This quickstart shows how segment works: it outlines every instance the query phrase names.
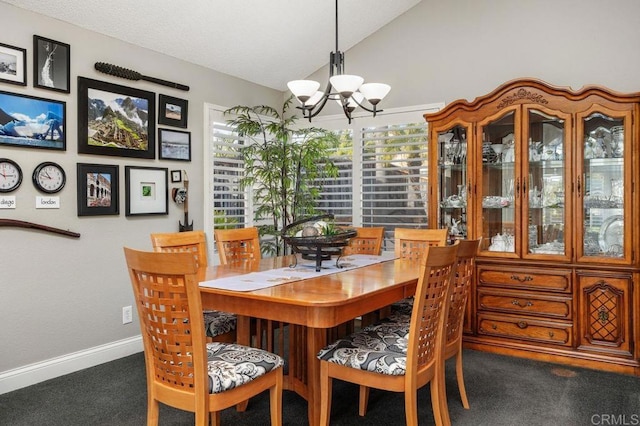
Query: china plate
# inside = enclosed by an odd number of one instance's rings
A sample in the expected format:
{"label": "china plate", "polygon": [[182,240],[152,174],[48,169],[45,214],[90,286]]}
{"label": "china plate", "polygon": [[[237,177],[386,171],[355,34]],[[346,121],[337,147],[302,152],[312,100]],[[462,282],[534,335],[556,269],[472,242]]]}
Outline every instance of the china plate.
{"label": "china plate", "polygon": [[600,229],[599,238],[599,244],[601,249],[604,253],[608,253],[613,250],[620,251],[623,244],[624,222],[624,217],[621,215],[613,215],[604,220]]}

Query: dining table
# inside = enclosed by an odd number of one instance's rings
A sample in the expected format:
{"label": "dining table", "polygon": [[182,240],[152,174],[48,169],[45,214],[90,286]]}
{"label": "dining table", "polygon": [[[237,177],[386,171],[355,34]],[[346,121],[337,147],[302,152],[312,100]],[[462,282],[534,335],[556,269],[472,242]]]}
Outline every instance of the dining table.
{"label": "dining table", "polygon": [[[258,289],[237,290],[232,287],[217,288],[215,281],[229,281],[231,277],[238,277],[238,283],[242,282],[241,276],[263,271],[280,270],[300,263],[300,254],[265,258],[236,265],[209,265],[199,271],[200,290],[203,308],[234,312],[237,316],[237,343],[251,345],[251,317],[285,323],[290,327],[289,344],[291,357],[288,361],[288,376],[285,380],[285,389],[294,391],[307,400],[309,425],[319,425],[320,412],[320,362],[316,355],[327,343],[328,330],[374,311],[387,307],[392,303],[414,295],[419,273],[419,265],[411,261],[387,256],[372,264],[345,270],[337,268],[335,272],[324,274],[306,274],[304,279],[281,283]],[[292,359],[300,352],[300,359]]]}

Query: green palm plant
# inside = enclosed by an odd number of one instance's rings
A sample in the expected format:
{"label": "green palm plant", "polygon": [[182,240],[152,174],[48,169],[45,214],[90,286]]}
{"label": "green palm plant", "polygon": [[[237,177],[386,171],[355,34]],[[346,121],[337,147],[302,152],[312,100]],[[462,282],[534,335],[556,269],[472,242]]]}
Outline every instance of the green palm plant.
{"label": "green palm plant", "polygon": [[263,251],[277,255],[285,254],[285,247],[280,234],[283,228],[302,217],[317,213],[316,202],[320,195],[319,183],[323,178],[337,177],[338,169],[329,159],[329,148],[336,145],[338,138],[334,133],[317,127],[299,128],[295,126],[298,117],[286,114],[292,102],[292,97],[284,102],[281,112],[267,105],[251,106],[236,106],[226,110],[225,114],[234,116],[227,123],[232,126],[242,135],[252,141],[242,149],[245,168],[245,174],[241,181],[242,188],[252,188],[255,218],[258,223],[268,220],[269,224],[260,226],[260,235],[272,237],[262,239]]}

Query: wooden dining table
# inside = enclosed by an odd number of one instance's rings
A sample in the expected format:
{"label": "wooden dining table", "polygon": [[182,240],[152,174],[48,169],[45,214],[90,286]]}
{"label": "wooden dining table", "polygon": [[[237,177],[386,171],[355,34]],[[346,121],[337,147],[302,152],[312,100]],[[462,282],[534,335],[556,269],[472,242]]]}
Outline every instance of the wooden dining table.
{"label": "wooden dining table", "polygon": [[[319,424],[320,389],[320,363],[316,355],[327,343],[327,330],[366,314],[385,307],[396,301],[414,295],[420,267],[410,260],[390,259],[386,261],[362,267],[250,291],[238,291],[200,286],[203,308],[233,312],[238,315],[237,334],[238,343],[251,345],[251,333],[250,318],[258,318],[282,322],[292,326],[289,344],[306,349],[303,354],[305,370],[298,380],[290,380],[285,388],[295,391],[308,400],[308,417],[310,426]],[[200,270],[200,282],[289,266],[295,261],[292,255],[264,259],[239,266],[227,265],[209,266]],[[295,364],[290,358],[288,375],[292,376]]]}

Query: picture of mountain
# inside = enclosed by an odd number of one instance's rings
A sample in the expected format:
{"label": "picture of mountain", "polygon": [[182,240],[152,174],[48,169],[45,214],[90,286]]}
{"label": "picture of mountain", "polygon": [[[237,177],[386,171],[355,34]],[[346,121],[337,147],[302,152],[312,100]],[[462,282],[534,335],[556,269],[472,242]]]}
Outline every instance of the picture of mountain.
{"label": "picture of mountain", "polygon": [[94,146],[145,151],[148,151],[149,139],[148,130],[149,112],[148,100],[95,89],[88,89],[88,144]]}

